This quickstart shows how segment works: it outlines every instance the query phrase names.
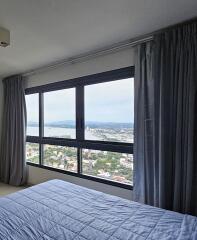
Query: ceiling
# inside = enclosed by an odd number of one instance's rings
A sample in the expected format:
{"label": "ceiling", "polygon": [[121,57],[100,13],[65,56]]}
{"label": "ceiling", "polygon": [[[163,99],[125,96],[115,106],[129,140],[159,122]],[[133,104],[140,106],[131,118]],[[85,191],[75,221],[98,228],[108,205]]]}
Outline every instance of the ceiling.
{"label": "ceiling", "polygon": [[189,19],[197,15],[197,0],[16,0],[0,0],[0,26],[11,30],[11,46],[4,48],[0,48],[0,77],[26,71],[50,64],[57,61],[102,48],[115,43],[139,36],[178,22]]}

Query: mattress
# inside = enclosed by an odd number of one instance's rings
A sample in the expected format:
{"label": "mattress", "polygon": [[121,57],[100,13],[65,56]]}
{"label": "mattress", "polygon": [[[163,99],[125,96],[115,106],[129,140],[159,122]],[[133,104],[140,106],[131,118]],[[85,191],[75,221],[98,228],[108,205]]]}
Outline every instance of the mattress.
{"label": "mattress", "polygon": [[181,214],[141,204],[92,190],[69,183],[59,180],[52,180],[15,193],[4,197],[0,198],[0,239],[5,240],[60,240],[155,240],[170,240],[175,239],[182,240],[197,239],[197,218],[193,216]]}

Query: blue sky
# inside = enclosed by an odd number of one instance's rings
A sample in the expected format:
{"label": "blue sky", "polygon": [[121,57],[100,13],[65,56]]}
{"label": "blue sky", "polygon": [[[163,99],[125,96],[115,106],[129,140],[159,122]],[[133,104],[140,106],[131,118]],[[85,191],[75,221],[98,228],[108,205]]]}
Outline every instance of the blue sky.
{"label": "blue sky", "polygon": [[[133,122],[134,116],[134,79],[129,78],[131,79],[127,79],[110,82],[99,84],[90,85],[85,87],[85,118],[87,121],[110,122]],[[51,92],[44,94],[44,116],[45,122],[49,122],[69,120],[75,120],[75,90],[74,88],[68,89]],[[32,95],[27,95],[26,97],[27,109],[28,121],[38,122],[38,94],[34,94]]]}

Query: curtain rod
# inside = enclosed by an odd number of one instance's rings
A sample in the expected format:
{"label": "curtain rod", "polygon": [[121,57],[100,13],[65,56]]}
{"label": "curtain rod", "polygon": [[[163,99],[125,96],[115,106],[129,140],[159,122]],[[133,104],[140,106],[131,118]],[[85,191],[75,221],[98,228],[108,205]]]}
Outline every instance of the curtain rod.
{"label": "curtain rod", "polygon": [[79,55],[75,57],[70,58],[55,62],[49,65],[43,66],[42,67],[31,70],[22,74],[24,77],[43,72],[47,70],[56,68],[63,65],[70,65],[76,63],[83,62],[96,57],[106,55],[110,53],[113,53],[127,48],[132,47],[144,42],[152,41],[153,39],[153,35],[156,34],[163,32],[174,27],[180,26],[180,25],[192,23],[192,22],[197,21],[197,17],[195,17],[188,20],[180,22],[176,24],[170,25],[166,27],[148,34],[136,38],[125,40],[127,41],[120,42],[104,48],[94,51],[87,52],[86,54]]}
{"label": "curtain rod", "polygon": [[47,70],[56,68],[61,66],[64,65],[64,66],[86,61],[96,57],[102,56],[111,53],[117,52],[124,49],[129,48],[141,43],[146,42],[153,40],[153,36],[151,35],[144,35],[144,36],[139,38],[131,39],[112,45],[105,48],[100,49],[96,51],[91,51],[85,54],[79,55],[75,57],[66,59],[52,63],[53,64],[48,65],[38,68],[29,71],[22,74],[25,77],[39,73],[43,72]]}

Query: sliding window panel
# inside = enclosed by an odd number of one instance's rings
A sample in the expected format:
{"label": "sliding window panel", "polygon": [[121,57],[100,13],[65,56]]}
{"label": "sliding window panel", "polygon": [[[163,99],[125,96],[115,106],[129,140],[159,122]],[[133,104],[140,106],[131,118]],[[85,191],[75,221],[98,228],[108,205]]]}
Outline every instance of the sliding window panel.
{"label": "sliding window panel", "polygon": [[39,144],[37,143],[33,143],[27,142],[26,145],[26,161],[29,162],[37,164],[39,164]]}
{"label": "sliding window panel", "polygon": [[73,172],[77,172],[77,148],[71,147],[62,146],[45,144],[46,145],[43,145],[44,150],[43,161],[43,165],[54,168],[64,170]]}
{"label": "sliding window panel", "polygon": [[76,119],[75,88],[69,88],[71,89],[67,89],[49,92],[44,93],[44,137],[64,138],[69,139],[75,139],[76,137]]}
{"label": "sliding window panel", "polygon": [[105,179],[112,181],[119,182],[125,184],[132,185],[133,181],[133,155],[131,154],[113,152],[97,150],[87,149],[83,149],[82,154],[82,173],[88,175]]}
{"label": "sliding window panel", "polygon": [[39,135],[39,94],[37,93],[33,94],[30,94],[25,96],[26,101],[27,117],[27,136],[34,136],[38,137]]}
{"label": "sliding window panel", "polygon": [[101,141],[114,142],[133,143],[133,134],[134,112],[134,78],[129,78],[120,80],[101,83],[85,86],[85,140],[94,140]]}

